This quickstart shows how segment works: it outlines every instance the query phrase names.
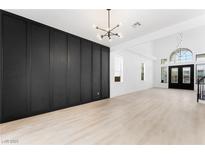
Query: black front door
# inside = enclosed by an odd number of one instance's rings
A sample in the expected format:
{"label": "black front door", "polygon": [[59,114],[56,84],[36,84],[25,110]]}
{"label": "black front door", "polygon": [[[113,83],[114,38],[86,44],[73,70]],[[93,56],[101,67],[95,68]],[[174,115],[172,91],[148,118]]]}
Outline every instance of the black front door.
{"label": "black front door", "polygon": [[184,89],[194,90],[194,65],[181,65],[177,66],[169,66],[169,88]]}

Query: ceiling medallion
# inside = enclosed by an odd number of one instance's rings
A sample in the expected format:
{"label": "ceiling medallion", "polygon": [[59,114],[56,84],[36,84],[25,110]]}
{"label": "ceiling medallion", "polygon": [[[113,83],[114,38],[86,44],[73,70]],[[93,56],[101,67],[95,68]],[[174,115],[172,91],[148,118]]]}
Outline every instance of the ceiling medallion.
{"label": "ceiling medallion", "polygon": [[99,34],[97,34],[97,37],[101,40],[105,38],[108,38],[110,42],[111,40],[112,42],[112,37],[115,36],[121,38],[122,38],[122,35],[119,33],[112,32],[117,28],[120,27],[121,23],[118,24],[112,28],[110,26],[111,23],[110,18],[110,13],[111,9],[107,9],[108,13],[108,28],[106,29],[98,27],[100,26],[93,25],[94,28],[103,32],[105,33],[101,35]]}

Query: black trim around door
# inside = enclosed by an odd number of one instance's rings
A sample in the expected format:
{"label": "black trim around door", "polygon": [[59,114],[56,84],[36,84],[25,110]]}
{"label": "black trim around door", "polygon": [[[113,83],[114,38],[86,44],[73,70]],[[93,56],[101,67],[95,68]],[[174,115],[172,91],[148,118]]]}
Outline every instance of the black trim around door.
{"label": "black trim around door", "polygon": [[[173,66],[169,66],[169,88],[181,89],[194,90],[194,64],[190,64],[192,65],[181,65]],[[183,68],[187,68],[185,67],[190,67],[190,83],[183,83]],[[172,72],[170,71],[174,68],[178,69],[178,82],[176,83],[172,83],[171,80],[171,76]]]}

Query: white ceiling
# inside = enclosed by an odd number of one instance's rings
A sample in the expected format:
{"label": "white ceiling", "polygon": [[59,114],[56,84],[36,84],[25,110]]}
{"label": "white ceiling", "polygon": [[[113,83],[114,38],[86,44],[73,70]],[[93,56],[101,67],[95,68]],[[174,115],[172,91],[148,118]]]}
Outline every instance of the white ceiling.
{"label": "white ceiling", "polygon": [[[6,10],[8,11],[25,17],[45,24],[62,30],[82,37],[111,47],[117,45],[121,43],[144,35],[175,24],[200,16],[205,14],[205,10],[111,10],[111,26],[114,26],[122,21],[122,26],[115,32],[121,32],[123,36],[122,40],[118,38],[112,40],[112,42],[108,42],[108,40],[104,40],[100,41],[95,35],[100,32],[93,28],[92,25],[95,24],[103,28],[107,28],[107,14],[106,10],[61,10],[52,9],[46,10],[41,10],[37,9],[33,10],[29,9],[25,10],[20,9],[16,10]],[[137,22],[138,21],[143,25],[134,29],[132,26],[133,23]]]}

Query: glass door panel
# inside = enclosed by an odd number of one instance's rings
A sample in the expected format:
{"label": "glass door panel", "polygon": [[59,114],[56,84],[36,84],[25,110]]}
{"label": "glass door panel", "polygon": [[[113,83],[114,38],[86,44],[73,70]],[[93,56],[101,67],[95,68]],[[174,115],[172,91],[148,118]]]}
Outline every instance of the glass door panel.
{"label": "glass door panel", "polygon": [[184,89],[194,90],[194,65],[192,64],[190,65],[183,65],[173,66],[169,66],[169,88]]}
{"label": "glass door panel", "polygon": [[205,64],[197,64],[197,73],[196,82],[197,84],[197,80],[203,78],[201,77],[205,76]]}
{"label": "glass door panel", "polygon": [[171,83],[178,83],[178,68],[171,68]]}
{"label": "glass door panel", "polygon": [[191,76],[190,78],[191,74],[190,75],[191,71],[190,67],[183,67],[183,72],[182,70],[183,74],[183,84],[190,84],[190,80]]}

